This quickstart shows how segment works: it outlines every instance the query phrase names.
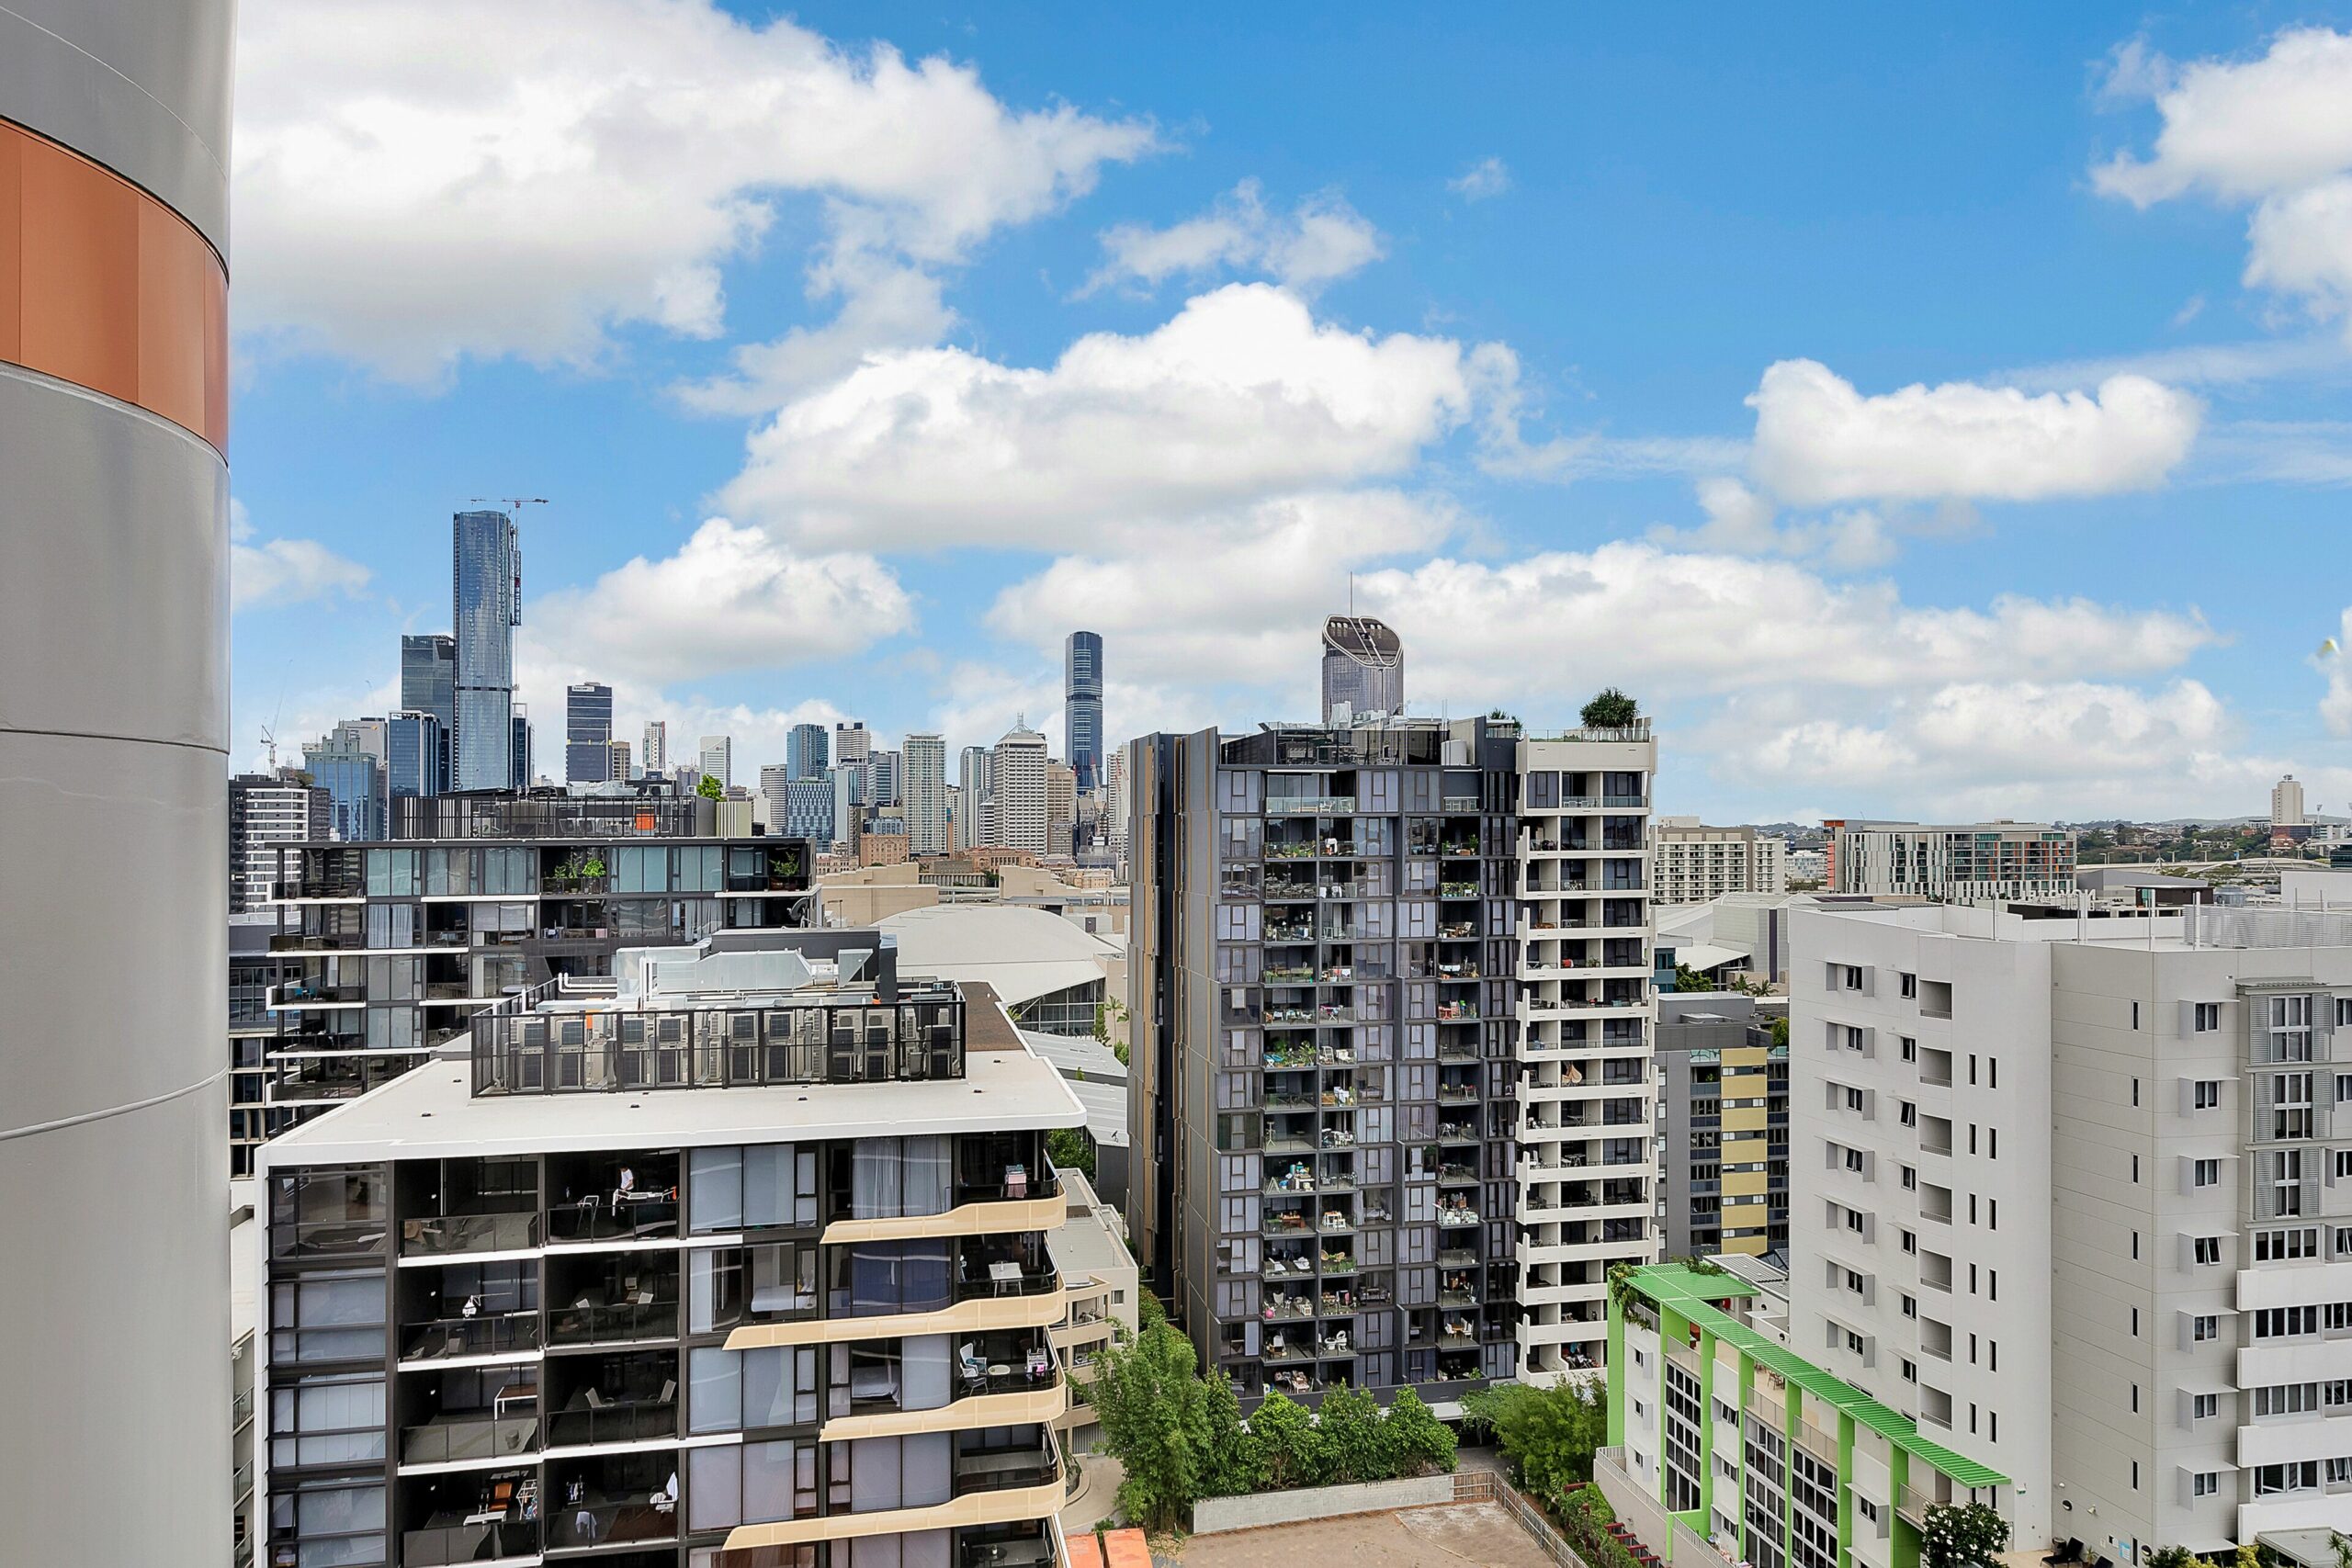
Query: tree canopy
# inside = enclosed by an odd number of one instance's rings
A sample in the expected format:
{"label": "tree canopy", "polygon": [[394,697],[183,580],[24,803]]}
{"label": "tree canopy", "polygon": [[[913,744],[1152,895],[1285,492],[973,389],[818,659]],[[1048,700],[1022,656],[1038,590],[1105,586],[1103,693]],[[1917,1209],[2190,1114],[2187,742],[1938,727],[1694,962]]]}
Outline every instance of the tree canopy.
{"label": "tree canopy", "polygon": [[1555,1495],[1569,1482],[1585,1482],[1592,1479],[1594,1453],[1607,1442],[1607,1412],[1605,1401],[1581,1384],[1564,1382],[1547,1388],[1511,1382],[1465,1394],[1463,1403],[1466,1415],[1494,1433],[1498,1447],[1527,1489],[1545,1497]]}
{"label": "tree canopy", "polygon": [[1580,714],[1581,723],[1588,728],[1623,728],[1634,725],[1640,717],[1638,703],[1620,689],[1611,686],[1604,689],[1584,705]]}

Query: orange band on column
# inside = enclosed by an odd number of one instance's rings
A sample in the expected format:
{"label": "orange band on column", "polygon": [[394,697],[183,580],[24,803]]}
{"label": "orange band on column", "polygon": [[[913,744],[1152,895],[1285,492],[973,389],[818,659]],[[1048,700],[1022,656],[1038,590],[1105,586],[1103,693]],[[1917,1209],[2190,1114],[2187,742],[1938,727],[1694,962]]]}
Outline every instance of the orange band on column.
{"label": "orange band on column", "polygon": [[0,121],[0,358],[133,404],[178,423],[225,454],[228,410],[227,276],[220,258],[195,228],[145,191],[86,159],[7,121]]}

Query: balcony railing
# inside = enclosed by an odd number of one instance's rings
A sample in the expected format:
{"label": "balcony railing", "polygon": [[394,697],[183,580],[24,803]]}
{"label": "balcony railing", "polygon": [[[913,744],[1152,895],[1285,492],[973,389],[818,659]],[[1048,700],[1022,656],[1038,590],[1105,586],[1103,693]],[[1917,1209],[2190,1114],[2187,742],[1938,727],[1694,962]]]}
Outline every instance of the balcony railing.
{"label": "balcony railing", "polygon": [[1037,1449],[1019,1449],[956,1454],[954,1473],[955,1495],[958,1496],[992,1491],[1041,1486],[1058,1481],[1061,1472],[1057,1454],[1050,1443]]}
{"label": "balcony railing", "polygon": [[423,1360],[525,1352],[539,1348],[539,1318],[535,1311],[431,1320],[411,1327],[401,1352],[403,1360]]}
{"label": "balcony railing", "polygon": [[642,1440],[676,1436],[677,1424],[675,1400],[604,1401],[600,1402],[556,1412],[549,1419],[549,1444],[563,1447]]}
{"label": "balcony railing", "polygon": [[553,1314],[549,1325],[549,1341],[561,1345],[604,1344],[674,1337],[678,1331],[677,1301],[562,1307]]}
{"label": "balcony railing", "polygon": [[537,1557],[541,1550],[539,1523],[535,1520],[503,1520],[435,1526],[401,1532],[401,1562],[413,1568],[433,1568],[472,1562]]}
{"label": "balcony railing", "polygon": [[606,1007],[592,1011],[488,1011],[471,1020],[474,1091],[478,1096],[960,1078],[964,1074],[963,1002],[951,989],[889,1005],[854,1003],[639,1012]]}
{"label": "balcony railing", "polygon": [[540,1245],[541,1227],[537,1213],[511,1213],[429,1216],[406,1219],[401,1222],[401,1251],[404,1256],[430,1256],[529,1249]]}
{"label": "balcony railing", "polygon": [[438,1419],[401,1431],[401,1459],[404,1463],[420,1464],[499,1458],[532,1453],[537,1447],[538,1426],[535,1416],[495,1417],[485,1416]]}

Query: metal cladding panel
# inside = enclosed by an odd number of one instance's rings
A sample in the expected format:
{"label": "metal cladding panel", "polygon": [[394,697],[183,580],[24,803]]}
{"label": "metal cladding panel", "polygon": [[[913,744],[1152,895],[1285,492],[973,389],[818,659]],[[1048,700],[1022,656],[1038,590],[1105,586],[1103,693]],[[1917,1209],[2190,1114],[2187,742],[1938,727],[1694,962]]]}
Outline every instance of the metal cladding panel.
{"label": "metal cladding panel", "polygon": [[[9,892],[0,902],[0,973],[6,976],[0,1019],[0,1136],[181,1091],[225,1069],[227,804],[225,770],[220,754],[203,749],[0,730],[0,878]],[[107,1183],[107,1203],[178,1202],[181,1195],[143,1193]],[[226,1219],[208,1203],[203,1220],[217,1231]],[[143,1278],[166,1280],[133,1258]],[[175,1313],[187,1310],[175,1287]]]}
{"label": "metal cladding panel", "polygon": [[[217,1080],[184,1096],[28,1137],[0,1138],[0,1189],[28,1196],[0,1208],[0,1318],[12,1346],[0,1363],[0,1562],[29,1568],[96,1568],[227,1563],[231,1548],[229,1421],[226,1082]],[[108,1043],[94,1032],[79,1039],[40,1038],[46,1050]],[[48,981],[69,986],[80,976],[51,971]],[[79,942],[96,964],[102,943]],[[107,988],[137,983],[110,974]]]}
{"label": "metal cladding panel", "polygon": [[0,0],[0,116],[79,152],[154,195],[197,227],[222,257],[228,254],[227,155],[230,115],[230,45],[234,25],[233,0],[174,0],[166,6],[119,0]]}
{"label": "metal cladding panel", "polygon": [[0,365],[0,538],[9,568],[0,573],[0,728],[112,736],[224,750],[227,745],[228,478],[222,460],[208,445],[169,421]]}

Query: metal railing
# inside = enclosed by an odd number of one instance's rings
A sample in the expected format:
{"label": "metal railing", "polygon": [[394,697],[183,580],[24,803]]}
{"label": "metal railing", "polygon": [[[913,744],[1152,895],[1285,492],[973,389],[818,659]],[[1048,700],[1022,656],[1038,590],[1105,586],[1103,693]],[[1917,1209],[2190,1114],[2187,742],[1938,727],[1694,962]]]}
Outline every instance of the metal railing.
{"label": "metal railing", "polygon": [[526,1250],[540,1246],[540,1218],[535,1212],[510,1212],[494,1213],[423,1216],[402,1220],[401,1250],[404,1256],[436,1256],[504,1250]]}
{"label": "metal railing", "polygon": [[412,1325],[402,1350],[403,1360],[433,1359],[526,1351],[539,1348],[539,1318],[535,1311],[434,1319]]}
{"label": "metal railing", "polygon": [[418,1464],[507,1457],[533,1452],[537,1448],[538,1424],[535,1417],[478,1418],[440,1419],[401,1430],[401,1462]]}
{"label": "metal railing", "polygon": [[539,1523],[535,1520],[496,1520],[479,1523],[432,1527],[401,1531],[401,1562],[420,1568],[432,1568],[479,1561],[537,1556],[541,1550]]}

